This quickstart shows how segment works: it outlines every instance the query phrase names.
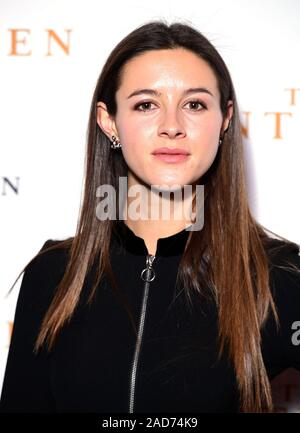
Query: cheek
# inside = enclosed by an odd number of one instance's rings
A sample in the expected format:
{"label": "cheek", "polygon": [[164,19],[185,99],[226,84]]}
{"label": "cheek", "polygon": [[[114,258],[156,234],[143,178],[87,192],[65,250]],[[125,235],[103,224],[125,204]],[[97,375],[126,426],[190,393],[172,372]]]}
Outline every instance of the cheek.
{"label": "cheek", "polygon": [[210,118],[206,118],[204,122],[198,125],[198,128],[194,128],[193,139],[193,144],[192,151],[193,157],[192,161],[194,170],[200,175],[201,175],[210,167],[214,160],[218,150],[219,144],[219,138],[222,121],[222,118],[216,117],[212,117]]}
{"label": "cheek", "polygon": [[217,137],[218,140],[220,132],[222,121],[222,117],[217,115],[212,115],[210,116],[206,116],[201,119],[197,125],[194,125],[192,133],[193,133],[195,138],[201,142],[206,142],[207,144],[215,142]]}
{"label": "cheek", "polygon": [[198,128],[194,128],[194,137],[193,144],[194,142],[194,147],[193,151],[197,154],[201,154],[205,153],[209,158],[209,155],[215,155],[219,145],[219,139],[222,122],[222,116],[207,116],[198,126]]}
{"label": "cheek", "polygon": [[131,123],[127,117],[126,122],[122,123],[116,124],[120,140],[122,146],[121,150],[124,158],[129,168],[135,171],[136,165],[140,165],[143,154],[145,154],[145,151],[143,151],[143,146],[140,128],[136,128],[132,122]]}
{"label": "cheek", "polygon": [[141,147],[139,143],[144,145],[150,142],[148,140],[153,133],[153,125],[151,125],[151,122],[144,122],[140,121],[136,117],[132,117],[127,115],[125,119],[120,118],[116,120],[116,124],[120,139],[121,143],[126,147],[133,149],[136,147]]}
{"label": "cheek", "polygon": [[138,156],[140,159],[143,155],[146,156],[148,150],[150,151],[153,145],[153,135],[155,130],[155,126],[150,122],[143,122],[143,125],[136,117],[132,118],[127,115],[126,120],[119,119],[116,123],[117,128],[122,146],[124,157],[128,158],[133,159]]}

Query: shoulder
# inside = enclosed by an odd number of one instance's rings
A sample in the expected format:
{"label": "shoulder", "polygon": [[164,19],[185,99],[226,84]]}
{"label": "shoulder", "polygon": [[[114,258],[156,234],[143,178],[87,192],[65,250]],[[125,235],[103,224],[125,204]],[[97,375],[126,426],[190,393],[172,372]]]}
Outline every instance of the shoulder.
{"label": "shoulder", "polygon": [[297,335],[300,322],[300,258],[298,244],[278,239],[269,239],[265,246],[269,264],[269,274],[270,288],[278,317],[278,323],[276,323],[272,314],[270,314],[263,328],[263,351],[265,362],[271,378],[284,369],[291,367],[300,370],[300,356],[299,345],[300,341]]}
{"label": "shoulder", "polygon": [[45,278],[45,276],[53,278],[55,276],[64,272],[68,261],[70,248],[72,240],[72,238],[69,238],[65,240],[59,240],[49,239],[43,244],[41,248],[33,258],[27,264],[25,268],[25,273],[30,274],[40,275],[40,276]]}
{"label": "shoulder", "polygon": [[263,242],[270,266],[273,267],[283,266],[286,264],[292,263],[297,266],[300,262],[300,254],[299,245],[293,242],[267,237]]}
{"label": "shoulder", "polygon": [[33,269],[33,268],[37,271],[43,269],[43,271],[50,269],[51,271],[56,270],[53,268],[63,269],[68,261],[70,249],[72,242],[73,238],[68,238],[64,240],[59,240],[49,239],[43,244],[41,248],[38,252],[30,261],[26,266],[27,267]]}
{"label": "shoulder", "polygon": [[270,286],[276,304],[279,309],[279,312],[289,314],[293,312],[299,311],[300,299],[300,257],[298,244],[282,240],[269,238],[264,244],[269,264],[270,274]]}
{"label": "shoulder", "polygon": [[27,264],[24,269],[24,273],[20,290],[18,303],[32,307],[34,303],[37,307],[41,304],[48,304],[54,295],[55,289],[63,277],[68,262],[70,246],[73,238],[71,238],[64,240],[60,240],[48,239],[37,253]]}

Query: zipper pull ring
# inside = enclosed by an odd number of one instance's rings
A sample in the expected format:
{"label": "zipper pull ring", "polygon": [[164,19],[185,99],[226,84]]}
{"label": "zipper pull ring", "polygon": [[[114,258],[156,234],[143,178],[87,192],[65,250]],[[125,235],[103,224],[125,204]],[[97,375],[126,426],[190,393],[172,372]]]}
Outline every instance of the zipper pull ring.
{"label": "zipper pull ring", "polygon": [[141,279],[146,282],[150,282],[154,280],[155,278],[155,272],[152,266],[153,263],[156,256],[148,254],[146,260],[146,268],[142,270],[141,275]]}

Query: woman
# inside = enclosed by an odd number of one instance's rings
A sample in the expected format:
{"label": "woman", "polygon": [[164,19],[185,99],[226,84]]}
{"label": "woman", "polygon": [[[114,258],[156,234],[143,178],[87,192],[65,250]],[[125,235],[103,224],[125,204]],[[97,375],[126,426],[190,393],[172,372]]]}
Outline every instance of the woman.
{"label": "woman", "polygon": [[[19,295],[2,394],[2,412],[249,412],[272,411],[270,380],[290,365],[300,370],[300,351],[292,341],[292,325],[299,317],[297,302],[300,302],[300,262],[297,245],[287,241],[271,239],[250,213],[246,194],[241,133],[236,97],[228,70],[219,54],[207,39],[194,28],[178,23],[151,22],[134,30],[115,47],[104,65],[93,96],[89,121],[84,196],[77,231],[74,237],[63,241],[47,241],[38,255],[27,265]],[[137,209],[131,194],[121,191],[120,179],[128,179],[128,191],[140,189],[143,203],[150,205],[135,218]],[[107,202],[103,201],[103,185],[117,192],[116,199],[111,193]],[[172,208],[169,218],[164,218],[159,210],[169,203]],[[175,208],[179,202],[187,212],[175,219]],[[204,185],[204,207],[197,193],[199,185]],[[178,197],[185,185],[191,186],[189,194]],[[204,212],[204,224],[195,221]],[[158,212],[158,219],[149,217],[152,211]],[[103,218],[108,207],[110,218]]]}

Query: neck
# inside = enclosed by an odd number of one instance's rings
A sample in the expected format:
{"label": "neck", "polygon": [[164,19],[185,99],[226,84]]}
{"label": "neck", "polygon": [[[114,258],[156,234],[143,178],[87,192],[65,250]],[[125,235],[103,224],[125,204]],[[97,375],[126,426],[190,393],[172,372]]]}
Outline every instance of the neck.
{"label": "neck", "polygon": [[168,237],[181,231],[192,224],[190,211],[192,200],[194,194],[184,195],[182,189],[176,190],[174,194],[167,192],[164,193],[145,187],[140,190],[139,197],[127,197],[127,211],[124,217],[124,221],[131,230],[138,236],[143,238],[149,254],[155,255],[157,247],[157,240],[160,238]]}

